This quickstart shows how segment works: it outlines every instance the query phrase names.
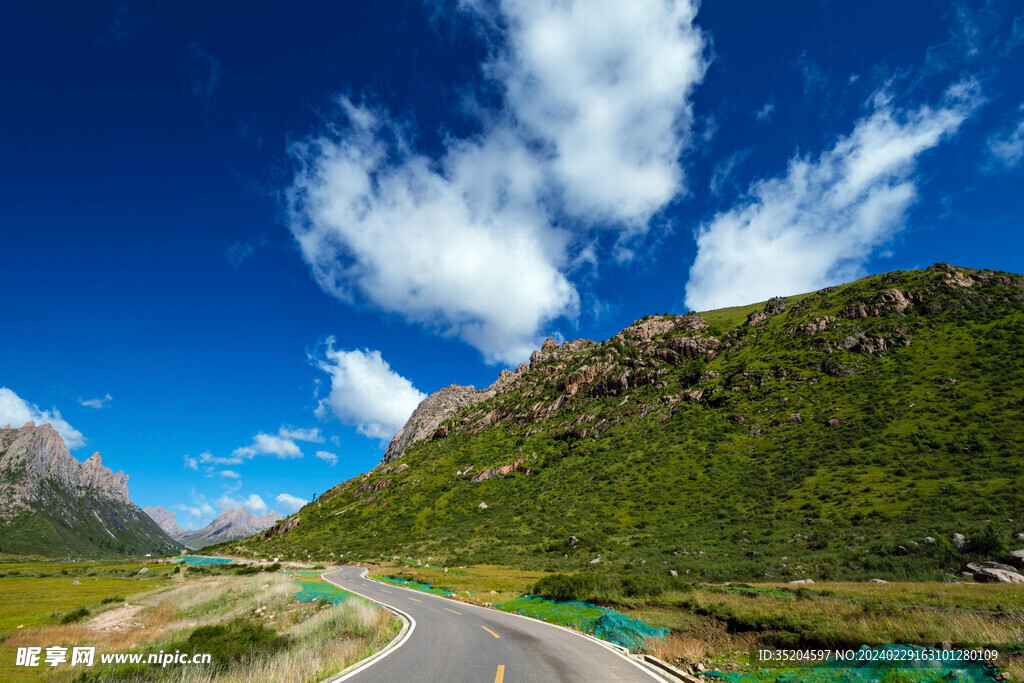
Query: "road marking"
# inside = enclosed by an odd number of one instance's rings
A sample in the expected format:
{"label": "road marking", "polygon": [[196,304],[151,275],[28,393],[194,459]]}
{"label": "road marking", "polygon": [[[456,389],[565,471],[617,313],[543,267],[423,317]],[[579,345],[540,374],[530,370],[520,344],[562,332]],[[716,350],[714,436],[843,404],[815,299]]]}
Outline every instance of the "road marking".
{"label": "road marking", "polygon": [[504,665],[498,665],[495,679],[495,683],[502,683],[504,674]]}
{"label": "road marking", "polygon": [[461,613],[457,611],[448,608],[444,608],[445,610],[453,613],[459,615],[461,615]]}
{"label": "road marking", "polygon": [[410,597],[407,599],[421,603],[422,603],[422,601],[415,598]]}
{"label": "road marking", "polygon": [[481,627],[496,638],[500,638],[500,636],[496,633],[490,629],[485,626],[481,626]]}
{"label": "road marking", "polygon": [[381,589],[381,592],[389,593],[390,595],[391,591],[385,589]]}

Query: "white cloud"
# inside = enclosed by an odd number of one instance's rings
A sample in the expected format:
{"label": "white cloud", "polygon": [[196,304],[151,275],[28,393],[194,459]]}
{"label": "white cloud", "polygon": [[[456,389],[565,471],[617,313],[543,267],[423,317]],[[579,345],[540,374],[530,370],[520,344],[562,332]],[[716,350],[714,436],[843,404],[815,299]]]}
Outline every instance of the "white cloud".
{"label": "white cloud", "polygon": [[104,397],[86,400],[79,397],[79,401],[80,405],[97,409],[101,409],[107,406],[112,400],[111,394],[107,393]]}
{"label": "white cloud", "polygon": [[[648,218],[684,189],[684,178],[678,159],[689,139],[692,116],[688,95],[703,78],[706,67],[703,37],[692,24],[697,4],[659,0],[591,0],[584,2],[505,0],[498,3],[508,32],[484,70],[505,86],[508,108],[525,133],[549,147],[546,160],[571,214],[599,220],[625,223],[644,231]],[[479,14],[482,5],[468,2]]]}
{"label": "white cloud", "polygon": [[[1008,169],[1015,168],[1024,157],[1024,117],[1014,127],[1004,133],[991,136],[988,140],[988,148],[993,158],[1004,167]],[[1020,110],[1024,112],[1024,105],[1021,105]]]}
{"label": "white cloud", "polygon": [[228,478],[238,479],[242,478],[240,474],[232,470],[223,470],[218,472],[220,476]]}
{"label": "white cloud", "polygon": [[189,520],[179,520],[178,522],[184,529],[194,529],[202,527],[209,523],[217,514],[217,510],[207,502],[204,495],[196,492],[193,488],[190,494],[192,505],[181,504],[173,506],[175,510],[180,511],[188,515]]}
{"label": "white cloud", "polygon": [[774,102],[768,101],[761,108],[754,113],[756,120],[760,122],[766,122],[770,120],[776,108]]}
{"label": "white cloud", "polygon": [[186,454],[184,457],[184,467],[187,469],[191,469],[197,471],[199,469],[198,465],[199,459]]}
{"label": "white cloud", "polygon": [[713,195],[718,195],[724,191],[726,183],[733,185],[735,184],[732,179],[735,169],[746,161],[752,153],[752,148],[745,148],[734,153],[714,166],[713,173],[709,185],[709,189]]}
{"label": "white cloud", "polygon": [[285,493],[281,493],[275,499],[278,504],[278,507],[286,514],[290,514],[298,510],[310,501]]}
{"label": "white cloud", "polygon": [[327,462],[330,466],[334,466],[338,461],[338,457],[336,454],[326,451],[317,451],[315,455],[317,458]]}
{"label": "white cloud", "polygon": [[245,506],[252,512],[257,515],[260,515],[264,513],[268,510],[268,506],[258,494],[251,494],[245,501]]}
{"label": "white cloud", "polygon": [[324,439],[321,434],[318,428],[306,429],[295,429],[287,427],[281,427],[279,431],[280,436],[291,439],[296,440],[317,443],[323,443]]}
{"label": "white cloud", "polygon": [[64,420],[56,406],[51,410],[41,410],[35,405],[29,403],[20,397],[11,389],[4,387],[0,387],[0,426],[9,424],[13,428],[22,427],[26,422],[33,421],[36,425],[49,424],[54,428],[63,439],[68,449],[72,450],[85,446],[86,440],[81,433]]}
{"label": "white cloud", "polygon": [[334,338],[329,338],[322,358],[313,359],[319,368],[331,375],[331,390],[328,396],[320,400],[316,413],[318,418],[325,419],[332,414],[345,424],[357,426],[359,432],[369,437],[384,440],[390,439],[405,422],[426,395],[415,388],[409,380],[393,371],[378,351],[369,349],[345,351],[334,349]]}
{"label": "white cloud", "polygon": [[324,440],[317,429],[296,429],[282,426],[277,435],[273,435],[260,432],[253,437],[253,443],[248,446],[237,448],[229,458],[211,458],[212,462],[223,461],[223,464],[236,464],[244,459],[249,459],[257,455],[273,455],[281,459],[298,458],[304,457],[301,450],[295,441],[303,441],[320,443]]}
{"label": "white cloud", "polygon": [[895,110],[885,95],[874,97],[874,112],[858,121],[850,135],[843,137],[816,159],[801,157],[791,158],[786,174],[753,182],[745,200],[701,226],[697,238],[698,253],[685,290],[688,307],[701,310],[755,302],[774,296],[800,293],[860,275],[864,260],[902,228],[905,210],[917,199],[916,185],[912,177],[919,156],[952,134],[981,102],[976,82],[962,82],[950,87],[938,108],[924,106],[908,111]]}
{"label": "white cloud", "polygon": [[290,227],[317,282],[325,291],[348,303],[359,297],[376,307],[447,336],[456,336],[481,351],[489,362],[518,362],[538,345],[541,328],[557,318],[577,316],[580,296],[565,274],[573,265],[570,253],[594,225],[614,225],[626,236],[644,233],[651,216],[686,188],[677,159],[689,140],[692,120],[688,95],[704,75],[703,40],[691,23],[696,9],[691,3],[655,1],[527,4],[509,0],[496,9],[500,17],[465,3],[480,30],[488,30],[492,51],[483,73],[503,95],[502,110],[480,113],[481,134],[467,139],[447,139],[444,153],[436,160],[416,151],[409,135],[384,112],[339,97],[341,115],[325,135],[292,146],[299,168],[289,192]]}

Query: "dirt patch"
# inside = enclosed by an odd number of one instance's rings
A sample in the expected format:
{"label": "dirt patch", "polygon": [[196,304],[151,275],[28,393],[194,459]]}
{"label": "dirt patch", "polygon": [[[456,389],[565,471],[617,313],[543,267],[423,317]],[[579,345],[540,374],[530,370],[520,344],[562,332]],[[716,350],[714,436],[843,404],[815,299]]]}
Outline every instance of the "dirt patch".
{"label": "dirt patch", "polygon": [[102,613],[87,622],[85,626],[91,630],[107,632],[127,631],[142,626],[138,618],[140,612],[145,608],[140,605],[133,605],[125,604],[124,606]]}

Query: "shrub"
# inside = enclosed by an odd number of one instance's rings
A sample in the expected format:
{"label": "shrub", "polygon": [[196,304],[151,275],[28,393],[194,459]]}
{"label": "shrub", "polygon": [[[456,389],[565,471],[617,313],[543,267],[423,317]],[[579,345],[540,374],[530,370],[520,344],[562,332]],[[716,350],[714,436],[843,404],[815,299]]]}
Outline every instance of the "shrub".
{"label": "shrub", "polygon": [[90,614],[89,610],[84,607],[80,607],[73,610],[71,610],[60,615],[57,614],[59,623],[64,624],[73,623],[81,620]]}
{"label": "shrub", "polygon": [[264,568],[263,571],[268,572],[275,572],[280,570],[282,566],[279,562],[275,562],[269,566]]}
{"label": "shrub", "polygon": [[105,598],[101,601],[101,604],[107,604],[121,602],[125,600],[125,596],[113,596]]}
{"label": "shrub", "polygon": [[555,575],[543,578],[534,585],[532,593],[554,600],[564,601],[575,600],[581,600],[585,601],[593,598],[598,592],[600,582],[598,576],[593,574],[575,574],[571,575],[555,574]]}
{"label": "shrub", "polygon": [[278,634],[271,628],[246,620],[238,619],[227,623],[200,627],[194,630],[185,643],[177,648],[186,651],[209,653],[214,667],[218,669],[225,669],[233,663],[261,656],[268,656],[289,646],[290,637]]}
{"label": "shrub", "polygon": [[249,575],[259,573],[260,569],[255,566],[248,565],[246,566],[238,567],[235,571],[235,575]]}

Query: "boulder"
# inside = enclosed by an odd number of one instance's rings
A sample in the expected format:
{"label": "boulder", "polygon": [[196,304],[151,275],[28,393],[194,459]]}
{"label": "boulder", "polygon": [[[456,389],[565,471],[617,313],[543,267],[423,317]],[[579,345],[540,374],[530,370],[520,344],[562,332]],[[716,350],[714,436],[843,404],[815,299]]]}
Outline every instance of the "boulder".
{"label": "boulder", "polygon": [[1014,564],[1021,568],[1024,568],[1024,549],[1010,551],[1010,555]]}
{"label": "boulder", "polygon": [[870,583],[881,584],[888,584],[889,582],[885,580],[876,578],[874,579],[869,580]]}
{"label": "boulder", "polygon": [[967,543],[966,537],[962,534],[958,533],[954,533],[951,538],[954,545],[957,549],[961,549],[965,547]]}
{"label": "boulder", "polygon": [[1019,573],[1011,566],[999,563],[991,562],[979,562],[977,563],[969,563],[966,567],[968,571],[973,577],[975,581],[990,583],[1024,583],[1024,576]]}
{"label": "boulder", "polygon": [[813,584],[815,582],[811,579],[800,579],[787,582],[790,584],[799,585]]}

